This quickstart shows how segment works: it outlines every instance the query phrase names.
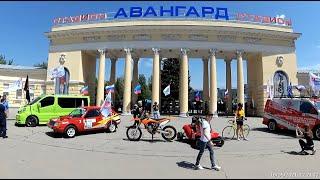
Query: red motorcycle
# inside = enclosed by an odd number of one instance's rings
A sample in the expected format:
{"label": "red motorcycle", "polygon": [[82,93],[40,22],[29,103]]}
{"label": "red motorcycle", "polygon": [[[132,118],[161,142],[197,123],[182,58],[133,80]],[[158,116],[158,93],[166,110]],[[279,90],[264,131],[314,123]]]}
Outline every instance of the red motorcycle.
{"label": "red motorcycle", "polygon": [[[183,132],[178,132],[177,135],[177,139],[178,141],[182,141],[186,138],[191,144],[193,146],[197,147],[198,140],[199,140],[201,136],[200,125],[200,118],[198,117],[193,117],[192,120],[191,124],[185,124],[182,129],[183,129]],[[218,132],[211,130],[211,140],[216,146],[221,147],[224,145],[224,141],[223,139]]]}

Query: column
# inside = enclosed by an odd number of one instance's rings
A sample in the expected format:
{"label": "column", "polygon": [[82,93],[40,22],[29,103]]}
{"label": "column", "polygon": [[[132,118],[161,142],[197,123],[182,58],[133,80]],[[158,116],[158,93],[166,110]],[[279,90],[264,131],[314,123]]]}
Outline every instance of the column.
{"label": "column", "polygon": [[110,58],[111,62],[111,69],[110,76],[110,80],[109,80],[111,84],[114,84],[116,81],[116,65],[117,57],[112,57]]}
{"label": "column", "polygon": [[211,49],[209,50],[210,54],[210,95],[209,112],[211,115],[212,113],[214,117],[217,117],[217,85],[216,68],[216,49]]}
{"label": "column", "polygon": [[103,103],[104,99],[104,86],[105,64],[105,50],[103,49],[99,49],[98,51],[100,56],[99,61],[99,66],[98,79],[97,92],[96,105],[99,106]]}
{"label": "column", "polygon": [[208,58],[204,57],[202,58],[203,62],[203,98],[205,102],[208,102],[209,98],[209,87],[208,72]]}
{"label": "column", "polygon": [[[133,60],[134,61],[133,74],[132,87],[135,88],[139,81],[139,72],[138,67],[139,57],[134,57]],[[137,95],[133,93],[132,94],[132,103],[137,103],[138,95]]]}
{"label": "column", "polygon": [[[116,80],[116,67],[117,57],[112,57],[110,58],[111,62],[111,67],[110,76],[110,80],[109,80],[111,84],[115,84]],[[114,103],[115,99],[115,93],[112,93],[112,100]]]}
{"label": "column", "polygon": [[233,60],[229,59],[225,59],[226,65],[226,88],[228,92],[227,101],[226,99],[227,107],[226,105],[227,109],[227,113],[229,114],[232,114],[232,88],[231,71],[231,61]]}
{"label": "column", "polygon": [[181,51],[181,56],[182,56],[180,60],[180,84],[179,93],[180,111],[180,117],[187,117],[188,107],[188,60],[187,51],[189,51],[185,48],[182,48]]}
{"label": "column", "polygon": [[[152,48],[153,52],[154,52],[153,65],[152,82],[152,106],[156,101],[158,105],[160,105],[159,100],[160,100],[159,98],[160,86],[159,88],[160,82],[160,62],[159,53],[160,49],[158,48]],[[152,110],[153,112],[153,107]]]}
{"label": "column", "polygon": [[123,102],[123,106],[122,111],[123,115],[130,115],[131,113],[130,109],[131,97],[131,82],[132,76],[131,71],[132,67],[131,62],[132,61],[131,54],[132,49],[130,48],[125,48],[124,50],[126,54],[125,63],[124,80],[124,87]]}
{"label": "column", "polygon": [[243,70],[243,62],[242,57],[243,53],[242,51],[238,51],[236,52],[237,58],[237,95],[238,103],[242,103],[243,105],[243,109],[245,108],[244,103],[244,87]]}

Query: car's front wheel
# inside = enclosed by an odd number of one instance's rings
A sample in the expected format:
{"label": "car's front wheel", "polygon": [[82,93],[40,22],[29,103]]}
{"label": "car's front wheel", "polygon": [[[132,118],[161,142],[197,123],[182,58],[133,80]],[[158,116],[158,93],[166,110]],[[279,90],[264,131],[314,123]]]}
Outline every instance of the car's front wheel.
{"label": "car's front wheel", "polygon": [[29,116],[26,120],[26,126],[29,127],[35,127],[36,126],[38,122],[38,118],[35,116]]}
{"label": "car's front wheel", "polygon": [[65,137],[70,138],[74,138],[77,132],[76,127],[72,125],[71,125],[67,127],[64,132]]}
{"label": "car's front wheel", "polygon": [[319,125],[315,127],[314,130],[314,136],[315,138],[320,140],[320,125]]}
{"label": "car's front wheel", "polygon": [[115,122],[111,121],[108,126],[108,131],[112,133],[115,132],[116,132],[117,127]]}
{"label": "car's front wheel", "polygon": [[268,124],[268,127],[269,131],[273,132],[276,131],[277,124],[274,120],[270,120]]}

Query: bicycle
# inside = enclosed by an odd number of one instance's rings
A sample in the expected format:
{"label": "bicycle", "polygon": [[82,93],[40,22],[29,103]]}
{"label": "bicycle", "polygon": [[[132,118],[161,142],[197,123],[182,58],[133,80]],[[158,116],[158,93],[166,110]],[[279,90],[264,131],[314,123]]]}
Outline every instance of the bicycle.
{"label": "bicycle", "polygon": [[[235,133],[236,135],[237,126],[236,122],[232,119],[233,120],[229,120],[228,123],[232,125],[230,125],[226,126],[223,130],[222,133],[222,137],[225,139],[234,139]],[[249,134],[250,130],[250,126],[248,124],[244,124],[243,127],[243,133],[246,139]],[[239,137],[241,136],[239,131]],[[247,120],[246,118],[243,120]]]}

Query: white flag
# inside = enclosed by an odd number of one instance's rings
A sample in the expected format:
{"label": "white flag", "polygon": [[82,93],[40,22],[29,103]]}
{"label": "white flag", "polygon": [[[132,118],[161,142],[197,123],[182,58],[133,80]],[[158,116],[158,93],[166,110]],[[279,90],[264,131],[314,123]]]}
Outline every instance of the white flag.
{"label": "white flag", "polygon": [[111,92],[109,91],[102,105],[100,110],[102,115],[105,117],[106,117],[110,116],[108,115],[111,114],[111,103],[112,101]]}
{"label": "white flag", "polygon": [[53,68],[50,72],[51,79],[52,78],[59,78],[65,76],[65,71],[63,66],[58,66],[60,67]]}
{"label": "white flag", "polygon": [[164,95],[166,96],[170,94],[170,83],[163,91]]}
{"label": "white flag", "polygon": [[310,72],[309,73],[310,79],[309,84],[312,90],[315,94],[315,95],[319,95],[318,94],[320,90],[320,77],[319,77],[314,74]]}
{"label": "white flag", "polygon": [[228,89],[227,89],[224,94],[226,97],[228,94]]}

